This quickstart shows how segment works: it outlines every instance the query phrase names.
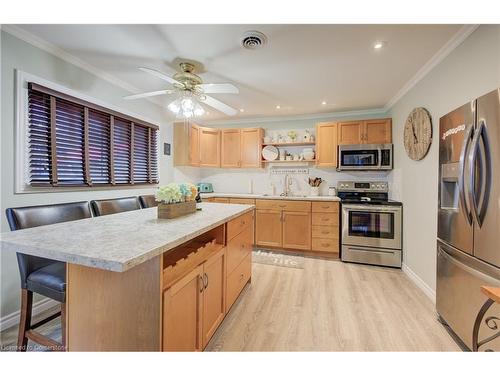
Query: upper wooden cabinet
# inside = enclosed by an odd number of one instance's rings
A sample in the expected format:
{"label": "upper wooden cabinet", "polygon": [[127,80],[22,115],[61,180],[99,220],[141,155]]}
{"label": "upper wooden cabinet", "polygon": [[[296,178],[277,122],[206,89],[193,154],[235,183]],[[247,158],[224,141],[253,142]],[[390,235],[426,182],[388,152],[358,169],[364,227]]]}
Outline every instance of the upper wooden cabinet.
{"label": "upper wooden cabinet", "polygon": [[374,120],[368,120],[364,121],[365,143],[370,144],[385,144],[392,143],[392,119],[376,119]]}
{"label": "upper wooden cabinet", "polygon": [[199,156],[200,160],[199,165],[201,167],[220,167],[220,130],[212,128],[199,127]]}
{"label": "upper wooden cabinet", "polygon": [[261,155],[263,131],[263,128],[220,129],[201,127],[194,123],[174,123],[174,139],[173,143],[174,153],[174,166],[220,167],[227,168],[258,168],[262,167]]}
{"label": "upper wooden cabinet", "polygon": [[240,167],[241,159],[241,129],[222,129],[221,132],[221,168],[236,168]]}
{"label": "upper wooden cabinet", "polygon": [[363,144],[381,144],[392,143],[392,120],[390,119],[382,119],[364,120],[341,122],[337,123],[338,131],[338,145]]}
{"label": "upper wooden cabinet", "polygon": [[221,130],[221,167],[226,168],[257,168],[261,167],[261,150],[263,129],[259,128],[245,128],[241,129],[225,129]]}
{"label": "upper wooden cabinet", "polygon": [[337,167],[337,143],[338,145],[337,136],[337,124],[332,122],[327,122],[325,123],[320,123],[316,125],[316,165],[319,167]]}
{"label": "upper wooden cabinet", "polygon": [[263,133],[263,128],[242,128],[241,131],[241,159],[240,167],[245,168],[258,168],[262,167],[261,157],[261,153]]}

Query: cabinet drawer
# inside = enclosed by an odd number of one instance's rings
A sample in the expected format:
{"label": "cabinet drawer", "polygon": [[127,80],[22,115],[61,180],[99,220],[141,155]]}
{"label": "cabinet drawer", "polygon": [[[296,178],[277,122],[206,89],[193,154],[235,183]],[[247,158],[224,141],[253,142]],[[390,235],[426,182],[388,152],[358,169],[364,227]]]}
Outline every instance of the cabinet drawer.
{"label": "cabinet drawer", "polygon": [[230,203],[235,204],[250,204],[255,205],[255,199],[245,198],[230,198]]}
{"label": "cabinet drawer", "polygon": [[251,263],[252,255],[248,254],[240,264],[231,272],[227,278],[226,295],[226,313],[228,312],[233,304],[248,281],[251,277],[251,269],[252,265]]}
{"label": "cabinet drawer", "polygon": [[260,209],[283,210],[291,211],[308,212],[311,210],[311,202],[305,201],[276,200],[256,200],[256,207]]}
{"label": "cabinet drawer", "polygon": [[339,202],[312,202],[312,212],[316,212],[320,213],[324,212],[327,213],[338,213],[339,211]]}
{"label": "cabinet drawer", "polygon": [[219,203],[230,203],[230,199],[229,198],[221,197],[214,197],[213,199],[212,197],[212,202]]}
{"label": "cabinet drawer", "polygon": [[339,214],[337,213],[313,213],[312,216],[312,225],[315,226],[319,225],[320,226],[338,226],[339,224]]}
{"label": "cabinet drawer", "polygon": [[234,237],[243,231],[246,227],[253,227],[253,217],[254,213],[251,211],[240,216],[228,222],[227,227],[227,240],[228,242]]}
{"label": "cabinet drawer", "polygon": [[339,240],[337,239],[316,238],[312,238],[312,250],[315,251],[338,253],[339,251]]}
{"label": "cabinet drawer", "polygon": [[338,239],[339,237],[339,227],[337,226],[313,226],[312,229],[312,238],[333,239]]}
{"label": "cabinet drawer", "polygon": [[250,254],[252,250],[253,238],[253,227],[247,227],[241,233],[237,235],[227,243],[227,274],[231,273],[241,262],[246,256]]}

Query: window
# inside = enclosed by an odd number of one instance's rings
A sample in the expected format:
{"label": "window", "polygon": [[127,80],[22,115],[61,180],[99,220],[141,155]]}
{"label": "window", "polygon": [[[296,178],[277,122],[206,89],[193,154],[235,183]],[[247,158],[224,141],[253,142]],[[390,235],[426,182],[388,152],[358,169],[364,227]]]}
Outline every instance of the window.
{"label": "window", "polygon": [[153,184],[158,183],[157,146],[157,126],[56,91],[34,83],[28,83],[28,131],[29,185],[34,186],[91,186]]}

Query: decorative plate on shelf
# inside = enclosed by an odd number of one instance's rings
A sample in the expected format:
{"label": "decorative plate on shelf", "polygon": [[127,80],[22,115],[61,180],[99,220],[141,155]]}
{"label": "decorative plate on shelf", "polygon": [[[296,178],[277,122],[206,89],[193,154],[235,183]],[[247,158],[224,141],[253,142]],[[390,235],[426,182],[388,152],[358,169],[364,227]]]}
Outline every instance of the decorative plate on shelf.
{"label": "decorative plate on shelf", "polygon": [[427,110],[421,106],[412,110],[407,119],[404,128],[404,145],[407,153],[410,158],[417,161],[423,159],[426,155],[432,142],[432,127],[431,118]]}
{"label": "decorative plate on shelf", "polygon": [[270,145],[266,146],[262,149],[262,155],[265,160],[269,161],[273,161],[277,159],[279,155],[279,151],[277,147]]}

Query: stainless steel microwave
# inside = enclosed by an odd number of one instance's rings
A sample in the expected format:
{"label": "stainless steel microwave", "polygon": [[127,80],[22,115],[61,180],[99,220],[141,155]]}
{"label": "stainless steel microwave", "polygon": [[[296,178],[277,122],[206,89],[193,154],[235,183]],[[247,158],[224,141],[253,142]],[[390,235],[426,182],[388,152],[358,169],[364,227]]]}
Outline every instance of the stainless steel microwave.
{"label": "stainless steel microwave", "polygon": [[339,171],[360,170],[389,170],[393,169],[393,144],[363,144],[361,145],[339,145],[339,154],[338,169]]}

